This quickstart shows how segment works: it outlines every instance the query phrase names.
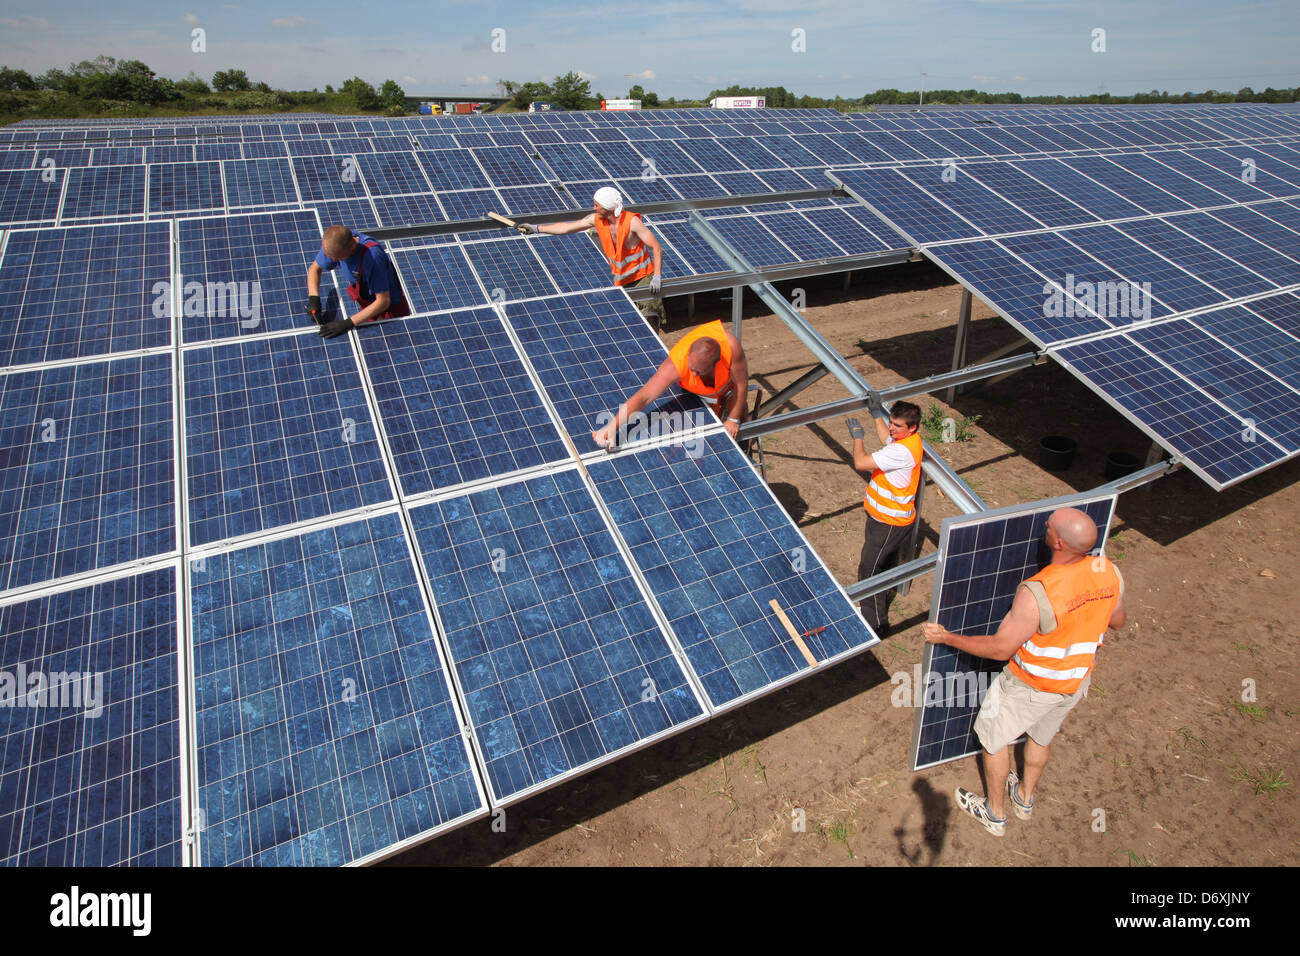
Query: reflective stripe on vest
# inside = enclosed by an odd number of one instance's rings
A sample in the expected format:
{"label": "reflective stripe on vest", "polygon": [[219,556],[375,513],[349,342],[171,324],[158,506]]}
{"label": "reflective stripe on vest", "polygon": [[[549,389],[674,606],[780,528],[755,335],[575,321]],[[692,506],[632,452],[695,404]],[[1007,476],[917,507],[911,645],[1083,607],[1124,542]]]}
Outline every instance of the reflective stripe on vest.
{"label": "reflective stripe on vest", "polygon": [[[731,388],[731,366],[732,354],[729,339],[721,321],[715,320],[690,331],[671,348],[669,358],[678,372],[680,386],[685,390],[703,397],[711,404]],[[714,369],[712,387],[706,386],[700,377],[690,368],[688,360],[689,352],[693,344],[701,338],[713,338],[718,344],[721,353]]]}
{"label": "reflective stripe on vest", "polygon": [[654,273],[653,258],[646,244],[641,242],[634,250],[628,250],[626,246],[633,222],[641,217],[633,213],[623,212],[618,219],[616,236],[611,234],[609,226],[604,219],[598,216],[594,218],[594,224],[604,252],[609,261],[616,285],[624,285]]}
{"label": "reflective stripe on vest", "polygon": [[901,487],[893,485],[887,478],[883,469],[875,468],[864,494],[863,505],[869,516],[886,524],[901,526],[909,524],[915,519],[915,508],[913,504],[920,483],[923,446],[919,434],[913,434],[896,442],[908,450],[914,461],[907,486]]}
{"label": "reflective stripe on vest", "polygon": [[1016,651],[1008,665],[1012,674],[1028,685],[1044,692],[1073,695],[1094,667],[1096,651],[1101,644],[1119,596],[1119,577],[1107,559],[1086,556],[1068,565],[1050,565],[1027,580],[1040,582],[1056,617],[1057,626],[1049,635],[1035,634]]}

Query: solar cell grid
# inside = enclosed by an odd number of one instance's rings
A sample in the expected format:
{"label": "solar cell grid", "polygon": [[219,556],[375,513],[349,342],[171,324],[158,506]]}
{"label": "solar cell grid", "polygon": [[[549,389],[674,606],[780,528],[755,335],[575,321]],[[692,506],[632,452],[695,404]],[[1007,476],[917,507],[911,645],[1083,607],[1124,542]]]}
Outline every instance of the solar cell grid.
{"label": "solar cell grid", "polygon": [[294,157],[292,161],[297,187],[304,203],[312,203],[321,201],[365,197],[366,193],[364,182],[357,158],[353,156],[328,156],[300,155]]}
{"label": "solar cell grid", "polygon": [[808,666],[769,607],[775,599],[800,632],[826,628],[804,638],[819,662],[878,642],[756,473],[728,435],[715,433],[685,443],[655,448],[592,463],[589,471],[617,526],[715,708],[731,705],[806,671]]}
{"label": "solar cell grid", "polygon": [[68,183],[60,217],[64,221],[81,219],[99,219],[123,216],[142,218],[145,211],[145,166],[106,166],[76,168],[67,171]]}
{"label": "solar cell grid", "polygon": [[413,155],[408,152],[361,153],[355,159],[364,174],[368,192],[373,196],[378,196],[421,193],[429,191],[430,186]]}
{"label": "solar cell grid", "polygon": [[67,170],[34,170],[0,170],[0,226],[22,223],[53,222],[58,210],[64,177],[69,174]]}
{"label": "solar cell grid", "polygon": [[547,180],[537,165],[525,152],[521,147],[482,147],[471,151],[486,172],[491,185],[499,187],[507,186],[544,185]]}
{"label": "solar cell grid", "polygon": [[838,170],[833,174],[852,194],[871,207],[894,228],[903,233],[914,244],[975,237],[981,234],[981,229],[963,218],[895,170],[881,169],[877,170]]}
{"label": "solar cell grid", "polygon": [[415,508],[410,517],[488,778],[493,803],[509,800],[702,717],[704,712],[579,475],[571,469]]}
{"label": "solar cell grid", "polygon": [[200,859],[203,865],[339,865],[366,859],[404,841],[444,829],[485,811],[448,685],[445,670],[398,515],[388,514],[208,557],[192,582],[198,801],[205,825],[200,836]]}
{"label": "solar cell grid", "polygon": [[226,205],[230,208],[263,206],[285,204],[295,204],[299,201],[290,164],[287,159],[227,160],[223,165]]}
{"label": "solar cell grid", "polygon": [[194,545],[207,544],[391,500],[392,495],[354,354],[312,333],[192,349],[183,353],[190,541]]}
{"label": "solar cell grid", "polygon": [[533,243],[503,239],[480,242],[467,242],[461,246],[492,301],[499,302],[556,294],[557,289],[530,248]]}
{"label": "solar cell grid", "polygon": [[148,165],[148,211],[150,216],[173,216],[178,213],[196,213],[224,209],[220,164],[216,162],[199,163],[169,163]]}
{"label": "solar cell grid", "polygon": [[1031,215],[1007,202],[972,177],[963,175],[961,165],[954,164],[950,166],[917,167],[898,170],[898,174],[907,179],[958,213],[984,232],[990,235],[1040,229],[1044,226]]}
{"label": "solar cell grid", "polygon": [[88,587],[41,596],[0,608],[0,665],[7,674],[66,674],[72,682],[48,685],[48,705],[0,708],[0,864],[11,866],[180,866],[182,861],[176,636],[177,620],[175,568],[169,566]]}
{"label": "solar cell grid", "polygon": [[395,251],[392,256],[404,280],[404,288],[415,312],[432,312],[487,304],[489,300],[480,288],[474,271],[460,246],[453,243],[418,249]]}
{"label": "solar cell grid", "polygon": [[165,354],[9,373],[0,380],[0,544],[0,590],[16,588],[164,554],[176,548],[171,359]]}

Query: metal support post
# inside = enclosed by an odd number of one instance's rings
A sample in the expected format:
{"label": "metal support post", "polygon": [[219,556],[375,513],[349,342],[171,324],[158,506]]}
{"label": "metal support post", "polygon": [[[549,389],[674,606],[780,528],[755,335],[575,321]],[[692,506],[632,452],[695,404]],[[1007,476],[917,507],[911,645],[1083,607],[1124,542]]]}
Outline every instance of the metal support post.
{"label": "metal support post", "polygon": [[741,340],[742,330],[743,304],[743,286],[733,286],[732,311],[732,333],[738,341]]}
{"label": "metal support post", "polygon": [[[963,287],[959,318],[954,349],[952,370],[956,371],[965,366],[969,337],[969,330],[971,314],[972,296],[969,290]],[[947,393],[946,402],[951,405],[960,393],[960,386],[954,385],[949,388]]]}

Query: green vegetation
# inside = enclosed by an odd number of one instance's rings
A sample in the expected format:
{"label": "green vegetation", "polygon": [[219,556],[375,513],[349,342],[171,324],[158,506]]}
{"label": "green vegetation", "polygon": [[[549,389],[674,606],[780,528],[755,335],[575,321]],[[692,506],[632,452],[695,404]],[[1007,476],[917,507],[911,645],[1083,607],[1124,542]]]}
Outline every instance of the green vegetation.
{"label": "green vegetation", "polygon": [[140,60],[120,60],[104,55],[70,65],[66,70],[53,68],[38,76],[5,66],[0,67],[0,123],[32,118],[187,116],[213,114],[286,112],[296,110],[337,113],[367,112],[401,116],[408,112],[401,87],[391,79],[384,82],[379,90],[357,77],[345,82],[337,93],[328,85],[324,94],[316,90],[294,92],[274,89],[266,83],[251,81],[244,69],[217,70],[210,83],[192,73],[179,81],[161,77]]}
{"label": "green vegetation", "polygon": [[[930,442],[950,441],[967,442],[974,438],[974,426],[982,416],[966,416],[958,420],[949,418],[937,402],[931,402],[922,418],[921,431],[924,438]],[[946,427],[947,422],[953,423],[950,431]]]}
{"label": "green vegetation", "polygon": [[830,839],[842,844],[850,858],[854,858],[854,854],[848,843],[848,838],[852,831],[851,825],[846,820],[839,820],[829,825],[819,824],[818,829],[819,835],[824,839]]}
{"label": "green vegetation", "polygon": [[1268,708],[1262,705],[1255,705],[1246,703],[1229,697],[1229,702],[1242,714],[1251,718],[1253,721],[1261,723],[1266,720]]}
{"label": "green vegetation", "polygon": [[1250,785],[1256,795],[1267,795],[1271,798],[1282,789],[1291,786],[1291,782],[1285,779],[1285,775],[1283,771],[1272,766],[1251,771],[1238,767],[1233,774],[1233,779],[1244,782]]}

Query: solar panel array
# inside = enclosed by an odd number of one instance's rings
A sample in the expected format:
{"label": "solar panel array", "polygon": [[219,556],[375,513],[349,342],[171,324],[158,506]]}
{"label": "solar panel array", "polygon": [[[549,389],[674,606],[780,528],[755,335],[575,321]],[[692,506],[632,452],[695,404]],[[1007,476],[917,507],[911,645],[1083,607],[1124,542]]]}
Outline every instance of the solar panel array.
{"label": "solar panel array", "polygon": [[[1043,542],[1047,520],[1057,508],[1072,507],[1083,511],[1097,524],[1099,545],[1093,553],[1102,553],[1117,497],[1113,496],[1079,496],[1004,508],[979,514],[945,518],[942,522],[930,619],[957,634],[969,636],[994,634],[1009,611],[1019,584],[1044,568],[1051,558]],[[1005,666],[1005,661],[982,658],[946,645],[926,644],[920,669],[921,679],[913,689],[916,712],[911,753],[913,771],[975,754],[982,748],[972,728],[988,687]]]}
{"label": "solar panel array", "polygon": [[[5,547],[0,568],[0,669],[67,670],[72,657],[106,678],[106,725],[82,711],[14,708],[0,740],[0,845],[6,862],[263,864],[353,863],[374,860],[782,686],[812,671],[768,609],[777,600],[824,667],[877,640],[750,466],[696,399],[673,391],[612,457],[594,450],[589,435],[665,358],[662,343],[619,290],[590,239],[470,232],[394,242],[392,256],[416,314],[326,343],[300,314],[305,274],[324,225],[342,221],[359,228],[586,208],[591,191],[614,180],[634,200],[759,196],[827,187],[826,168],[874,163],[923,167],[936,152],[1042,147],[1040,154],[1081,159],[1118,146],[1136,164],[1152,143],[1276,145],[1297,131],[1294,116],[1257,109],[1158,112],[1007,113],[1001,132],[960,117],[842,117],[830,111],[683,112],[382,120],[303,117],[178,122],[23,124],[0,131],[0,390]],[[908,244],[854,201],[829,197],[712,208],[703,214],[749,258],[763,265],[842,263]],[[1190,317],[1169,360],[1193,367],[1227,331],[1265,314],[1241,346],[1272,378],[1294,376],[1291,315],[1273,263],[1254,283],[1239,274],[1218,280],[1257,298]],[[678,213],[655,217],[672,277],[730,271]],[[321,289],[330,318],[355,308],[328,276]],[[1210,222],[1195,233],[1203,245],[1228,235]],[[1188,281],[1178,302],[1212,295]],[[1243,395],[1263,387],[1243,366]],[[51,638],[70,627],[83,643]]]}
{"label": "solar panel array", "polygon": [[1286,137],[1274,143],[1018,161],[944,163],[940,166],[837,171],[832,174],[930,257],[1215,488],[1222,489],[1300,454],[1300,397],[1292,363],[1300,339],[1300,137]]}

